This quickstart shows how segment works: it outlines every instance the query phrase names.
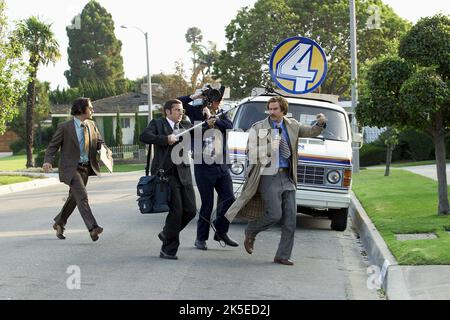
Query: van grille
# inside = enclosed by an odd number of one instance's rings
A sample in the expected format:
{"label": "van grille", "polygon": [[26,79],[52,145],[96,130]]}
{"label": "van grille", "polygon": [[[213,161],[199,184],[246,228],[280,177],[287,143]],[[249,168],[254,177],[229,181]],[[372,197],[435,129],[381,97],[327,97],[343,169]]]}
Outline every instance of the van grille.
{"label": "van grille", "polygon": [[317,185],[324,185],[325,183],[325,168],[316,166],[311,166],[299,165],[297,174],[298,176],[298,184]]}

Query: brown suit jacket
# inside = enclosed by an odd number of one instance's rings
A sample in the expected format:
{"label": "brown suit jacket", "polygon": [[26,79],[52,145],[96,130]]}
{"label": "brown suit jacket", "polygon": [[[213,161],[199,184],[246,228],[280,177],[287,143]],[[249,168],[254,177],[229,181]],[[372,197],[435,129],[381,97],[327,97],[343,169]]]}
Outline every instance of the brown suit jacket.
{"label": "brown suit jacket", "polygon": [[[49,163],[53,163],[57,151],[61,148],[61,155],[59,163],[59,178],[61,182],[69,185],[77,169],[80,156],[79,144],[75,128],[75,124],[73,119],[70,120],[59,125],[46,151],[45,155],[44,162]],[[90,140],[89,159],[93,173],[90,175],[100,175],[100,171],[99,162],[97,156],[97,152],[103,143],[100,133],[94,121],[89,120],[85,121],[89,129]]]}

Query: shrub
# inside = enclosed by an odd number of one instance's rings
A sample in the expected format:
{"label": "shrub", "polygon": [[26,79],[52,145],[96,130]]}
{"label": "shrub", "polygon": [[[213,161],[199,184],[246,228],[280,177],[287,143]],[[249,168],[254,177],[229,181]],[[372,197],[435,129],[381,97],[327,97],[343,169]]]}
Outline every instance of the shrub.
{"label": "shrub", "polygon": [[[38,167],[42,167],[42,166],[44,162],[45,152],[47,150],[40,150],[36,155],[34,161],[35,159],[35,166]],[[60,156],[60,152],[58,151],[52,164],[53,166],[53,167],[57,168],[59,163]]]}
{"label": "shrub", "polygon": [[425,134],[417,131],[413,129],[408,129],[400,133],[399,138],[402,150],[402,158],[409,159],[417,161],[430,160],[434,159],[434,145],[432,139]]}
{"label": "shrub", "polygon": [[15,141],[10,144],[10,148],[12,151],[14,156],[15,155],[19,155],[26,154],[26,145],[25,141],[19,138],[19,139]]}
{"label": "shrub", "polygon": [[368,143],[370,144],[365,144],[360,150],[360,166],[365,166],[376,165],[380,164],[384,162],[386,157],[386,147],[375,143]]}

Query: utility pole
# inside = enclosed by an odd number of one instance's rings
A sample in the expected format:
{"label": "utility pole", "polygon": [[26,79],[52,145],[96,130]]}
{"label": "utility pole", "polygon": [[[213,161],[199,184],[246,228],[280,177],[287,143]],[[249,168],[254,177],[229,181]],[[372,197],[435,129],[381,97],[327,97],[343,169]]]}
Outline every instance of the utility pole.
{"label": "utility pole", "polygon": [[[357,49],[356,26],[355,0],[349,0],[350,18],[350,39],[351,61],[351,84],[352,106],[353,117],[352,118],[352,132],[358,132],[358,127],[355,115],[358,101],[358,90],[357,86],[358,82],[357,67]],[[353,148],[353,172],[359,172],[360,165],[359,158],[359,149],[354,147]]]}

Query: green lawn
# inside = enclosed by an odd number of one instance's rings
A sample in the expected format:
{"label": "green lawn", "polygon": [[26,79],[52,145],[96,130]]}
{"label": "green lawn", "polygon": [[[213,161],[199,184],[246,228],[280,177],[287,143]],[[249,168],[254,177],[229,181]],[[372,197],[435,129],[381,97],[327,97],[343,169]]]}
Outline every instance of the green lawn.
{"label": "green lawn", "polygon": [[[9,171],[26,170],[26,155],[20,155],[18,156],[12,156],[0,158],[0,171]],[[124,172],[141,171],[145,171],[145,164],[120,164],[118,165],[114,165],[114,172]],[[106,167],[102,166],[101,172],[108,173]]]}
{"label": "green lawn", "polygon": [[5,185],[17,183],[30,181],[34,179],[31,178],[22,176],[0,176],[0,185]]}
{"label": "green lawn", "polygon": [[[436,161],[434,160],[428,160],[424,161],[404,161],[396,162],[392,163],[391,167],[395,168],[399,168],[412,166],[431,165],[436,164]],[[384,164],[382,165],[371,166],[374,167],[385,168],[386,165]],[[447,164],[450,164],[450,159],[448,159],[446,160]]]}
{"label": "green lawn", "polygon": [[14,156],[4,157],[0,158],[0,171],[15,171],[19,170],[26,169],[26,155],[17,155],[19,156]]}
{"label": "green lawn", "polygon": [[[431,179],[402,170],[394,170],[389,177],[384,177],[384,170],[364,170],[354,175],[353,190],[390,249],[399,263],[403,265],[431,265],[450,264],[450,216],[437,216],[438,201],[437,188],[437,182]],[[429,233],[434,232],[438,238],[430,240],[397,241],[394,234],[415,233]]]}

